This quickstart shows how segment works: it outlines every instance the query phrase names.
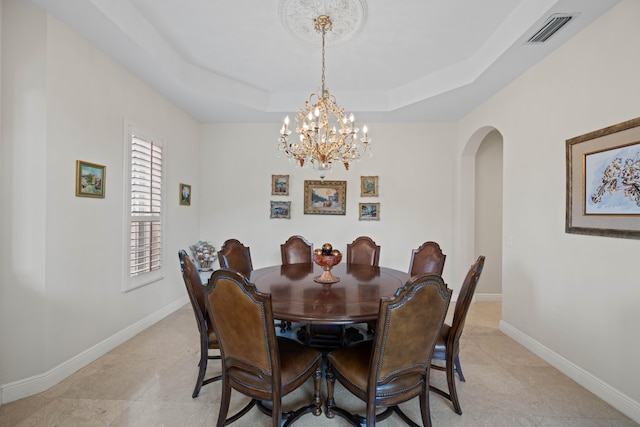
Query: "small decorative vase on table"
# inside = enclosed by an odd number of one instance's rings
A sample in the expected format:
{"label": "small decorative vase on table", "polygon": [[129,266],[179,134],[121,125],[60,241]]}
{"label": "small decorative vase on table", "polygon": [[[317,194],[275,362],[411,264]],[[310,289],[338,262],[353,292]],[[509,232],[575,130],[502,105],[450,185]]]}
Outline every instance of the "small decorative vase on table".
{"label": "small decorative vase on table", "polygon": [[342,259],[342,255],[339,250],[333,249],[331,244],[325,243],[320,250],[320,247],[314,251],[314,262],[323,268],[323,273],[319,276],[314,277],[314,281],[324,284],[332,284],[341,280],[334,276],[331,271],[332,267],[340,263]]}

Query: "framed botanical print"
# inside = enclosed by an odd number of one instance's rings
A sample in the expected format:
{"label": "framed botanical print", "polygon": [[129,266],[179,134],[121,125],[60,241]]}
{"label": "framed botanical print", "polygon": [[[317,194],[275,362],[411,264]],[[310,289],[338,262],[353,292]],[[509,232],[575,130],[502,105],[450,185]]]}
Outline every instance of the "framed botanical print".
{"label": "framed botanical print", "polygon": [[179,204],[181,205],[190,206],[191,202],[191,185],[183,184],[181,182],[180,186],[179,197]]}
{"label": "framed botanical print", "polygon": [[304,180],[304,214],[337,215],[346,215],[346,181],[318,181]]}
{"label": "framed botanical print", "polygon": [[104,198],[105,194],[106,166],[77,160],[76,165],[76,196],[81,197]]}
{"label": "framed botanical print", "polygon": [[567,180],[566,185],[566,233],[584,234],[635,239],[640,239],[640,117],[573,138],[566,141]]}
{"label": "framed botanical print", "polygon": [[361,197],[378,197],[378,176],[361,176]]}

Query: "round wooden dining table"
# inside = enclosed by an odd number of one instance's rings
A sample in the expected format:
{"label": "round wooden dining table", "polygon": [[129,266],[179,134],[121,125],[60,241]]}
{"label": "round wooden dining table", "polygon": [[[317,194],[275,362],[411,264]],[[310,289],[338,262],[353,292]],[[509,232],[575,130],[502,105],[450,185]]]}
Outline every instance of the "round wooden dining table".
{"label": "round wooden dining table", "polygon": [[394,295],[397,289],[405,284],[410,277],[408,273],[389,268],[364,265],[347,265],[343,263],[333,267],[332,272],[340,280],[332,284],[325,284],[314,281],[322,272],[322,268],[314,264],[295,264],[271,266],[252,271],[249,280],[254,283],[259,291],[271,294],[273,314],[274,318],[292,322],[305,322],[314,324],[330,324],[343,325],[377,320],[380,298]]}

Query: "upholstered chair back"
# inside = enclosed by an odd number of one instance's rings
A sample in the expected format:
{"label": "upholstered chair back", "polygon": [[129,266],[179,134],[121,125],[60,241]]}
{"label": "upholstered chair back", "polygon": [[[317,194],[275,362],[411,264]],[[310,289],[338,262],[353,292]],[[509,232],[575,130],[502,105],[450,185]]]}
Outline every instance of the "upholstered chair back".
{"label": "upholstered chair back", "polygon": [[351,243],[347,245],[347,264],[361,264],[365,265],[378,266],[381,248],[370,237],[364,236],[360,236]]}
{"label": "upholstered chair back", "polygon": [[418,248],[412,251],[409,270],[409,275],[414,276],[420,274],[429,273],[442,275],[444,268],[446,256],[442,251],[437,242],[428,241],[426,242]]}
{"label": "upholstered chair back", "polygon": [[225,268],[240,272],[242,274],[246,277],[249,277],[251,272],[253,269],[250,251],[249,247],[244,246],[241,242],[236,239],[230,239],[225,241],[218,254],[219,263],[221,268]]}
{"label": "upholstered chair back", "polygon": [[281,244],[281,251],[282,263],[283,265],[290,264],[307,264],[312,263],[313,244],[308,242],[304,237],[297,235],[293,235],[283,244]]}

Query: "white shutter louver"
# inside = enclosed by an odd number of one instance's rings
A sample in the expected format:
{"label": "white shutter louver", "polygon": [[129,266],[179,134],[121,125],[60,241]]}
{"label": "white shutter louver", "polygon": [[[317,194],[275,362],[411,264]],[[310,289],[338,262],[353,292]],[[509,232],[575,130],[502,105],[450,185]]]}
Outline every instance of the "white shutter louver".
{"label": "white shutter louver", "polygon": [[162,267],[162,211],[163,153],[162,146],[132,135],[131,142],[131,164],[130,237],[130,277],[158,270]]}

